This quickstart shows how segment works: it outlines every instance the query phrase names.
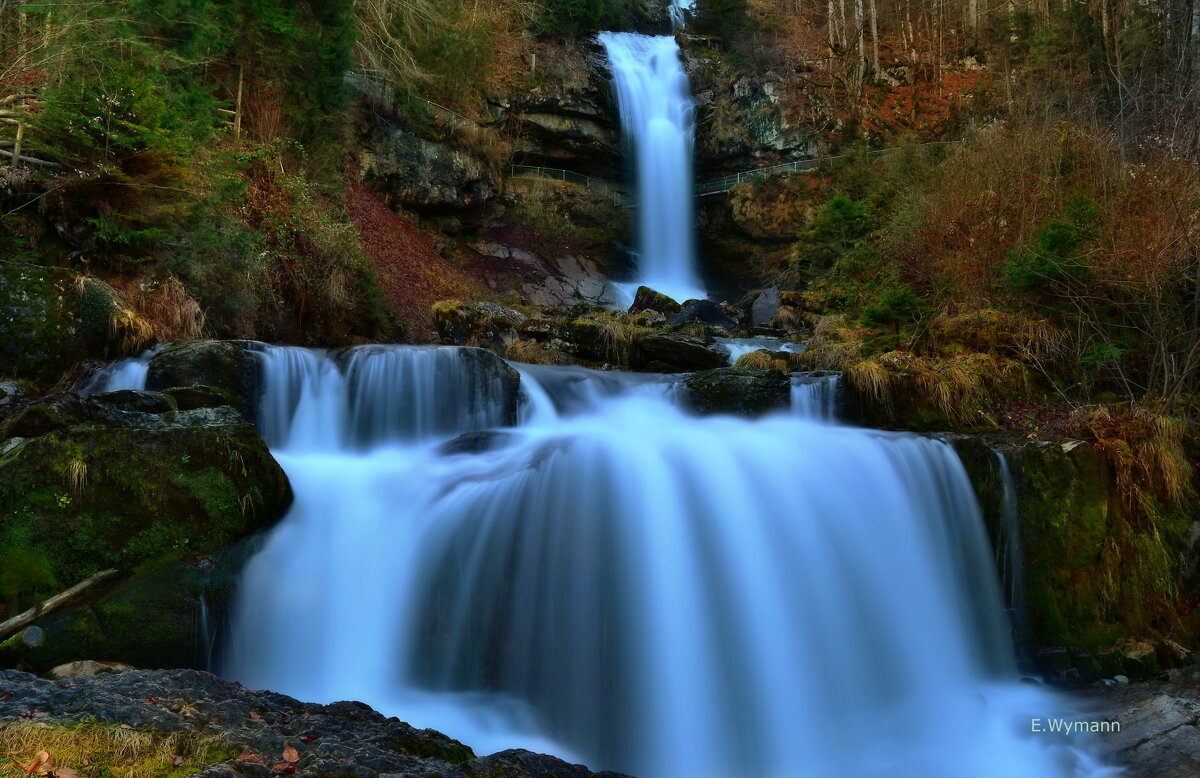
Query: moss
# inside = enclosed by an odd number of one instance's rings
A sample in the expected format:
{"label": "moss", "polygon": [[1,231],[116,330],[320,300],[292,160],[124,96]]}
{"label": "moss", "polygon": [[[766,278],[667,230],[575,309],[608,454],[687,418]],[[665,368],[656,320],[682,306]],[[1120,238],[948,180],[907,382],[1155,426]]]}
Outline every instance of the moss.
{"label": "moss", "polygon": [[[29,441],[22,449],[0,460],[0,538],[46,556],[53,578],[68,585],[106,567],[130,569],[170,554],[210,552],[276,520],[291,498],[286,478],[251,426],[243,426],[163,429],[66,428]],[[63,476],[67,463],[78,459],[86,464],[88,477],[77,496],[69,489]],[[21,586],[28,590],[36,580],[28,577]]]}

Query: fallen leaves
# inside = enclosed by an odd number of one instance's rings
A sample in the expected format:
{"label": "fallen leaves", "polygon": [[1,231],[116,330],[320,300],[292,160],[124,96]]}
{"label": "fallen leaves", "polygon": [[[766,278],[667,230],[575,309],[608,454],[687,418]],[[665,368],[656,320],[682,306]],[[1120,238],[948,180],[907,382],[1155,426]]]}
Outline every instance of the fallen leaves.
{"label": "fallen leaves", "polygon": [[44,778],[83,778],[79,772],[69,767],[55,767],[54,758],[47,750],[39,750],[29,763],[23,763],[13,760],[12,764],[22,771],[27,778],[34,776],[40,776]]}
{"label": "fallen leaves", "polygon": [[297,750],[289,744],[285,744],[283,752],[283,757],[287,762],[292,763],[299,761],[300,757]]}

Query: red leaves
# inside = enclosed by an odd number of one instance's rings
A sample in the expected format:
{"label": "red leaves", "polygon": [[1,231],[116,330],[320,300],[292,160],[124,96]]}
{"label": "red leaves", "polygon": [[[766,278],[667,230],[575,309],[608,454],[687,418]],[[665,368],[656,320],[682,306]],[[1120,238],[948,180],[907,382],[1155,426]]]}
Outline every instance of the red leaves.
{"label": "red leaves", "polygon": [[283,752],[283,757],[287,762],[292,763],[299,761],[300,757],[296,749],[290,745],[285,743],[285,746]]}

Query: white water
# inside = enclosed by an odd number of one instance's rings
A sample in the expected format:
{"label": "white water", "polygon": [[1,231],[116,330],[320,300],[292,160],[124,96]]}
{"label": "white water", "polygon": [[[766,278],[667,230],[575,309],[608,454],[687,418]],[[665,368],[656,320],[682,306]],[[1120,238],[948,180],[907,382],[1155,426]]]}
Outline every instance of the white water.
{"label": "white water", "polygon": [[689,11],[693,8],[694,0],[670,0],[668,7],[668,11],[673,29],[680,29],[684,28],[686,20],[685,15],[685,11]]}
{"label": "white water", "polygon": [[778,339],[757,337],[753,338],[717,338],[713,339],[729,351],[728,365],[734,365],[740,357],[758,350],[777,351],[801,354],[806,350],[806,344],[783,341]]}
{"label": "white water", "polygon": [[[269,348],[262,359],[266,384],[261,416],[296,492],[296,504],[246,570],[225,673],[248,684],[312,700],[359,699],[417,726],[438,728],[484,752],[520,745],[647,778],[1067,777],[1107,775],[1067,740],[1030,733],[1030,718],[1064,715],[1062,703],[1038,689],[1019,685],[989,545],[965,474],[949,447],[929,439],[828,425],[782,415],[757,421],[691,417],[678,410],[671,379],[521,365],[525,421],[488,453],[444,455],[436,449],[447,437],[492,426],[504,413],[495,382],[471,354],[453,349],[377,348],[356,353],[345,376],[327,356],[297,349]],[[393,420],[364,440],[362,414]]]}
{"label": "white water", "polygon": [[707,297],[696,268],[693,218],[692,163],[695,111],[687,76],[680,60],[678,45],[673,37],[604,32],[598,38],[607,51],[615,83],[623,131],[631,148],[637,186],[638,279],[628,287],[633,290],[642,283],[679,301]]}
{"label": "white water", "polygon": [[149,364],[154,355],[166,345],[157,345],[143,352],[137,356],[115,362],[99,370],[83,382],[78,391],[83,396],[127,389],[144,389],[149,371]]}
{"label": "white water", "polygon": [[790,407],[794,415],[817,421],[831,422],[836,419],[839,395],[840,373],[793,373],[791,377]]}

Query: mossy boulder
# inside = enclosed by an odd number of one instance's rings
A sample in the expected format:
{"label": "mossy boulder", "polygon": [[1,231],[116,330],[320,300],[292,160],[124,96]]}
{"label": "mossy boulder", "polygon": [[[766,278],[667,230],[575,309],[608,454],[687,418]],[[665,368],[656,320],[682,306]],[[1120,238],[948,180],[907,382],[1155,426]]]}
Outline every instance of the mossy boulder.
{"label": "mossy boulder", "polygon": [[262,347],[254,342],[202,340],[174,344],[157,353],[150,361],[146,383],[146,389],[158,391],[174,390],[182,387],[205,386],[216,390],[229,399],[235,408],[252,421],[257,417],[257,407],[261,386],[261,368],[254,353]]}
{"label": "mossy boulder", "polygon": [[528,319],[524,314],[496,303],[484,302],[466,302],[455,300],[445,300],[432,305],[432,315],[435,327],[443,342],[449,345],[472,346],[490,349],[502,354],[508,346],[519,338],[518,327]]}
{"label": "mossy boulder", "polygon": [[247,560],[262,546],[262,532],[210,554],[190,554],[175,562],[149,563],[139,572],[109,584],[89,598],[43,617],[36,624],[41,633],[37,647],[15,642],[7,651],[0,650],[0,666],[22,665],[40,673],[61,664],[90,658],[105,661],[120,661],[142,668],[183,668],[208,669],[217,658],[215,654],[229,620],[240,574]]}
{"label": "mossy boulder", "polygon": [[698,412],[707,414],[718,413],[753,416],[787,408],[790,401],[790,381],[787,375],[771,369],[744,369],[727,367],[694,374],[686,379],[690,407]]}
{"label": "mossy boulder", "polygon": [[632,313],[650,310],[659,312],[669,317],[679,312],[682,306],[676,301],[662,293],[644,285],[638,287],[633,303],[628,310]]}
{"label": "mossy boulder", "polygon": [[70,270],[33,265],[0,259],[0,375],[29,380],[44,387],[57,382],[78,363],[86,359],[117,359],[139,351],[149,344],[150,328],[128,309],[120,293],[97,279],[82,276]]}
{"label": "mossy boulder", "polygon": [[291,493],[287,478],[251,425],[229,407],[153,413],[104,406],[103,395],[81,404],[87,418],[34,437],[9,439],[0,451],[0,583],[8,610],[25,607],[48,593],[65,588],[102,569],[112,567],[127,571],[209,553],[276,521],[290,504]]}

